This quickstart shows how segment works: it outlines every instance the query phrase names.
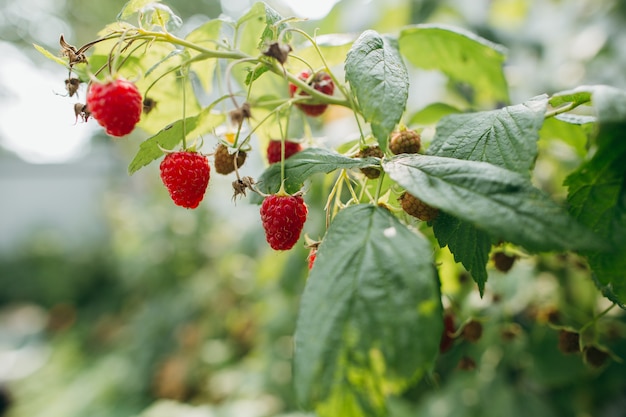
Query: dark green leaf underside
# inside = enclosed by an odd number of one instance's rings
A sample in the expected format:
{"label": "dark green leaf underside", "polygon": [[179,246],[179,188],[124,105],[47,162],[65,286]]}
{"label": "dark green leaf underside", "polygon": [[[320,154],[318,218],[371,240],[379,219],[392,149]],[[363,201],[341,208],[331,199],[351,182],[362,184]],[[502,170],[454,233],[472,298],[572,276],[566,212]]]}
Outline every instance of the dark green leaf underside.
{"label": "dark green leaf underside", "polygon": [[597,237],[570,217],[565,210],[532,185],[528,179],[519,174],[488,163],[433,156],[417,155],[413,156],[399,156],[383,163],[383,168],[395,181],[421,200],[477,227],[495,238],[518,244],[531,251],[543,251],[577,249],[596,249],[602,246]]}
{"label": "dark green leaf underside", "polygon": [[[335,392],[341,390],[345,397],[340,401],[360,404],[359,409],[377,410],[375,402],[383,386],[402,386],[431,367],[437,353],[442,324],[442,310],[438,286],[432,262],[432,249],[425,238],[411,231],[386,209],[371,205],[356,205],[342,210],[335,218],[321,244],[303,295],[295,336],[294,378],[296,392],[302,401],[309,404],[336,398]],[[363,378],[371,378],[372,385],[365,383]],[[425,333],[436,337],[424,337]]]}
{"label": "dark green leaf underside", "polygon": [[[329,173],[337,169],[344,169],[359,168],[378,165],[381,160],[374,158],[350,158],[330,150],[322,148],[308,148],[292,156],[285,161],[285,189],[288,193],[293,194],[301,189],[306,179],[315,174],[320,173]],[[278,191],[281,185],[280,170],[280,163],[269,166],[258,180],[259,184],[259,188],[262,192],[270,194]],[[260,202],[260,198],[253,194],[252,201],[258,203]]]}

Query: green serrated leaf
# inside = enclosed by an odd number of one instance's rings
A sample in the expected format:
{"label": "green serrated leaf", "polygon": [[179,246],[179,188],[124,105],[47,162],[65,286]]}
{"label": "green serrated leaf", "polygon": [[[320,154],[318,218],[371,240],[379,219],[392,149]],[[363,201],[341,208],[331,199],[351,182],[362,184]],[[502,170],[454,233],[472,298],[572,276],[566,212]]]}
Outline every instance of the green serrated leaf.
{"label": "green serrated leaf", "polygon": [[[329,173],[337,169],[342,169],[361,168],[371,166],[379,165],[380,161],[376,158],[350,158],[324,148],[308,148],[295,154],[285,161],[285,188],[287,192],[293,194],[301,189],[306,179],[315,174],[320,173]],[[280,170],[280,164],[274,164],[267,168],[259,179],[259,189],[265,193],[274,193],[278,191],[281,185]],[[252,201],[256,203],[260,203],[260,198],[253,196]]]}
{"label": "green serrated leaf", "polygon": [[371,29],[363,33],[354,43],[347,55],[345,63],[346,78],[355,94],[365,120],[371,124],[373,133],[382,149],[386,149],[389,135],[400,120],[405,109],[408,93],[409,80],[407,70],[398,51],[397,40],[387,36],[382,36]]}
{"label": "green serrated leaf", "polygon": [[547,96],[541,96],[521,104],[507,107],[497,110],[447,116],[440,121],[434,138],[428,149],[428,154],[468,160],[488,162],[528,176],[537,156],[537,147],[536,142],[539,137],[539,131],[543,123],[547,104]]}
{"label": "green serrated leaf", "polygon": [[123,6],[120,12],[117,17],[117,20],[122,20],[126,19],[136,13],[137,13],[147,6],[153,3],[157,3],[161,0],[130,0]]}
{"label": "green serrated leaf", "polygon": [[[155,135],[141,143],[140,148],[138,152],[131,162],[128,169],[129,174],[132,174],[148,164],[164,155],[163,149],[168,150],[173,150],[182,141],[183,133],[183,120],[178,120],[164,128]],[[198,116],[185,118],[185,127],[190,130],[195,128],[198,120]]]}
{"label": "green serrated leaf", "polygon": [[47,58],[65,67],[68,67],[68,62],[58,56],[56,56],[43,47],[39,45],[33,43],[33,47]]}
{"label": "green serrated leaf", "polygon": [[253,82],[257,80],[259,77],[271,69],[266,65],[264,64],[258,64],[255,68],[251,68],[246,77],[245,82],[244,80],[245,85],[249,85]]}
{"label": "green serrated leaf", "polygon": [[528,178],[518,173],[484,162],[461,160],[454,158],[420,155],[402,155],[383,162],[383,168],[392,178],[409,192],[426,203],[462,220],[467,221],[495,238],[518,244],[531,251],[544,251],[578,249],[596,249],[603,248],[603,243],[594,234],[571,218],[564,209],[531,184]]}
{"label": "green serrated leaf", "polygon": [[626,126],[626,92],[608,87],[601,87],[594,91],[593,100],[599,122],[599,128],[596,140],[598,148],[593,156],[566,179],[565,183],[568,187],[568,201],[572,215],[603,238],[609,243],[611,250],[603,252],[597,251],[582,252],[587,256],[597,285],[608,298],[626,308],[626,259],[623,255],[626,251],[626,142],[623,137]]}
{"label": "green serrated leaf", "polygon": [[478,229],[471,224],[454,217],[444,212],[440,212],[436,219],[433,222],[433,231],[441,247],[447,246],[453,255],[456,262],[460,262],[471,275],[474,281],[477,283],[481,296],[484,294],[484,289],[488,276],[486,266],[489,260],[489,255],[491,248],[491,237],[483,231]]}
{"label": "green serrated leaf", "polygon": [[[203,24],[188,34],[186,40],[204,47],[214,46],[216,41],[218,41],[221,29],[224,22],[220,19],[213,19]],[[191,69],[197,76],[206,93],[210,93],[213,88],[213,80],[215,71],[217,64],[217,59],[206,59],[191,64]],[[197,51],[190,51],[191,57],[196,57],[200,53]]]}
{"label": "green serrated leaf", "polygon": [[434,125],[442,118],[448,115],[462,112],[458,109],[445,103],[432,103],[423,108],[412,115],[409,122],[409,125],[419,125],[423,126]]}
{"label": "green serrated leaf", "polygon": [[[358,409],[365,415],[379,415],[381,408],[381,393],[400,392],[409,383],[431,368],[438,353],[439,340],[442,329],[442,309],[438,284],[432,262],[432,248],[424,237],[411,231],[386,209],[371,205],[356,205],[344,209],[335,217],[318,250],[317,257],[303,294],[295,335],[294,378],[296,392],[301,401],[308,404],[331,400],[338,401],[336,408]],[[350,236],[350,244],[346,244],[346,236]],[[336,396],[337,391],[344,395]]]}
{"label": "green serrated leaf", "polygon": [[490,105],[509,102],[508,86],[503,71],[503,65],[505,61],[505,51],[503,47],[464,30],[443,25],[421,24],[404,28],[400,33],[399,40],[400,51],[415,67],[431,70],[439,70],[455,81],[465,83],[473,88],[477,103]]}
{"label": "green serrated leaf", "polygon": [[[290,26],[285,22],[283,17],[275,10],[271,7],[265,3],[265,18],[266,26],[261,36],[259,45],[259,49],[264,49],[268,42],[275,40],[278,34],[282,32]],[[291,34],[287,32],[284,41],[288,43],[291,38]],[[278,26],[274,26],[279,22],[281,22]]]}

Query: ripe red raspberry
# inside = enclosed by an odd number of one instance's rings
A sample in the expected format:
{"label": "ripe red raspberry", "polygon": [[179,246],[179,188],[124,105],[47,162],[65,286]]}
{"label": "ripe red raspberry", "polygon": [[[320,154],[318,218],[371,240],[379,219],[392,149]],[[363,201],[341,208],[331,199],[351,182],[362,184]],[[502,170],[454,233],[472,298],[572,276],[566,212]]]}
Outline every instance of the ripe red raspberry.
{"label": "ripe red raspberry", "polygon": [[92,83],[89,88],[87,95],[87,107],[92,116],[97,120],[99,124],[105,128],[107,134],[120,137],[130,133],[138,122],[142,113],[143,105],[142,97],[134,83],[121,78],[105,83]]}
{"label": "ripe red raspberry", "polygon": [[390,140],[389,147],[392,153],[396,155],[401,154],[418,154],[421,146],[421,137],[417,132],[413,130],[402,129],[393,133]]}
{"label": "ripe red raspberry", "polygon": [[[316,90],[327,95],[333,95],[335,86],[329,74],[323,71],[321,71],[316,73],[308,83],[311,86]],[[328,105],[326,104],[315,104],[295,103],[296,106],[307,115],[313,117],[320,116],[327,109]],[[307,81],[311,76],[311,71],[307,69],[299,74],[298,78],[303,81]],[[295,94],[298,88],[295,84],[289,83],[289,89],[290,97],[294,97]],[[309,95],[302,91],[300,94],[304,96]]]}
{"label": "ripe red raspberry", "polygon": [[[267,150],[267,156],[269,164],[273,164],[281,161],[281,140],[270,140]],[[289,141],[285,141],[285,160],[291,156],[296,153],[301,151],[302,148],[300,143]]]}
{"label": "ripe red raspberry", "polygon": [[404,192],[399,199],[402,209],[408,214],[421,220],[426,221],[430,221],[435,219],[438,215],[438,209],[430,206],[415,197],[407,192]]}
{"label": "ripe red raspberry", "polygon": [[262,222],[265,232],[267,241],[274,250],[288,250],[292,248],[298,240],[307,217],[308,209],[301,195],[296,195],[293,196],[281,194],[267,196],[263,202],[260,210]]}
{"label": "ripe red raspberry", "polygon": [[167,154],[160,165],[161,178],[175,204],[190,209],[196,208],[202,200],[208,185],[210,177],[210,168],[207,157],[196,152],[182,151]]}
{"label": "ripe red raspberry", "polygon": [[[382,158],[384,155],[383,151],[381,150],[379,146],[375,145],[376,146],[369,146],[362,149],[354,156],[360,158],[374,157],[378,158]],[[380,175],[381,172],[379,168],[369,167],[364,168],[360,168],[360,170],[364,175],[370,179],[377,179]]]}
{"label": "ripe red raspberry", "polygon": [[237,159],[237,168],[240,168],[244,163],[247,157],[247,153],[243,151],[236,152],[231,154],[229,151],[228,147],[221,143],[217,147],[214,156],[214,163],[216,172],[220,174],[226,175],[232,173],[235,169],[235,156]]}

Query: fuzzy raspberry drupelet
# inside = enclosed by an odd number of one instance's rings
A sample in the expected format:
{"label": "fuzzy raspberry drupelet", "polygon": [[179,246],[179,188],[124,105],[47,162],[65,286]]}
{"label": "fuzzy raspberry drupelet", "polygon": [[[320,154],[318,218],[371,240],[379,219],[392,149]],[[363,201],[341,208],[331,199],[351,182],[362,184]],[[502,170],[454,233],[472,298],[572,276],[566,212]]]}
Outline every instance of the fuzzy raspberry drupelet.
{"label": "fuzzy raspberry drupelet", "polygon": [[262,222],[265,232],[267,241],[274,250],[288,250],[292,248],[298,240],[307,217],[308,209],[301,195],[290,196],[277,194],[266,197],[263,202],[260,211]]}
{"label": "fuzzy raspberry drupelet", "polygon": [[[354,156],[358,158],[362,158],[373,157],[380,158],[384,157],[384,154],[380,147],[376,145],[372,146],[369,146],[362,149]],[[363,168],[360,168],[360,170],[367,178],[372,179],[376,179],[380,177],[381,172],[379,168],[371,167],[367,167]]]}
{"label": "fuzzy raspberry drupelet", "polygon": [[[270,140],[267,150],[267,158],[269,163],[273,164],[281,161],[281,140]],[[296,142],[289,141],[285,141],[285,159],[302,150],[301,144]]]}
{"label": "fuzzy raspberry drupelet", "polygon": [[235,157],[237,164],[237,168],[240,168],[244,163],[247,157],[247,153],[240,150],[234,153],[230,153],[228,147],[221,143],[217,147],[215,151],[214,158],[214,164],[216,172],[220,174],[225,175],[229,174],[235,171]]}
{"label": "fuzzy raspberry drupelet", "polygon": [[160,165],[161,178],[175,204],[190,209],[196,208],[202,200],[206,191],[210,177],[210,168],[207,157],[196,152],[182,151],[167,154]]}
{"label": "fuzzy raspberry drupelet", "polygon": [[123,136],[131,132],[140,119],[143,108],[143,102],[142,97],[135,84],[122,78],[119,78],[105,83],[92,83],[89,88],[86,101],[88,110],[101,126],[105,128],[107,134],[119,137]]}
{"label": "fuzzy raspberry drupelet", "polygon": [[407,192],[404,192],[399,199],[402,209],[408,214],[421,220],[426,221],[432,221],[437,217],[439,212],[437,208],[430,206]]}
{"label": "fuzzy raspberry drupelet", "polygon": [[[321,93],[328,95],[333,95],[335,86],[329,74],[323,71],[318,71],[311,79],[308,84]],[[297,107],[308,116],[315,117],[319,116],[324,113],[328,106],[327,104],[314,104],[296,103],[295,106]],[[303,81],[307,81],[311,77],[312,73],[310,70],[306,69],[299,74],[298,78]],[[289,89],[290,97],[294,97],[295,94],[298,88],[295,84],[289,83]],[[308,95],[306,92],[299,93],[304,96]]]}
{"label": "fuzzy raspberry drupelet", "polygon": [[389,148],[394,155],[405,154],[414,154],[419,153],[421,145],[421,137],[415,130],[401,129],[401,130],[394,132],[391,137],[389,144]]}

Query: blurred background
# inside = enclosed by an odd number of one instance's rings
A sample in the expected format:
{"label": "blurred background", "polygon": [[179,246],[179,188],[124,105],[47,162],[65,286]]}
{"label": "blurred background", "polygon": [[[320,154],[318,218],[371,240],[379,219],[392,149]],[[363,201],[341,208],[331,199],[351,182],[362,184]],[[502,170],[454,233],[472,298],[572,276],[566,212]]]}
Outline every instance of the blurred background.
{"label": "blurred background", "polygon": [[[288,253],[273,253],[265,242],[256,207],[244,200],[232,205],[229,178],[214,175],[204,203],[195,212],[174,207],[161,184],[156,163],[128,177],[127,166],[145,136],[139,131],[124,139],[107,138],[94,122],[77,123],[72,109],[75,98],[65,97],[66,70],[43,57],[31,45],[35,43],[57,52],[60,33],[75,46],[89,42],[104,25],[113,21],[125,1],[31,0],[0,0],[0,355],[0,412],[13,417],[115,417],[302,416],[291,389],[292,336],[301,292],[307,276],[306,251],[301,245]],[[492,269],[486,298],[481,301],[462,273],[455,273],[451,291],[466,293],[465,314],[490,314],[492,324],[478,345],[458,345],[437,364],[441,381],[425,381],[392,404],[392,415],[466,416],[487,415],[626,416],[626,369],[618,356],[626,357],[624,314],[614,309],[602,323],[601,335],[608,335],[614,357],[595,368],[577,355],[565,355],[558,350],[558,325],[583,326],[603,304],[584,267],[575,257],[547,255],[521,260],[506,276]],[[626,3],[621,0],[367,0],[285,1],[267,1],[284,16],[295,15],[310,18],[301,25],[310,33],[357,33],[370,28],[389,34],[412,23],[445,23],[465,28],[509,49],[506,70],[513,102],[586,84],[607,84],[626,89]],[[182,34],[223,13],[237,18],[253,3],[249,0],[172,0],[167,3],[183,20]],[[416,71],[409,107],[413,111],[440,99],[443,93],[429,81],[442,76]],[[472,351],[482,368],[497,369],[499,377],[485,385],[478,374],[459,371],[457,364]],[[242,174],[257,176],[264,167],[260,152],[251,154]],[[324,232],[321,212],[308,221],[305,231],[316,239]],[[321,209],[325,201],[323,185],[312,184],[307,199]],[[554,157],[579,161],[567,147],[557,146]],[[538,177],[550,179],[554,166]]]}

